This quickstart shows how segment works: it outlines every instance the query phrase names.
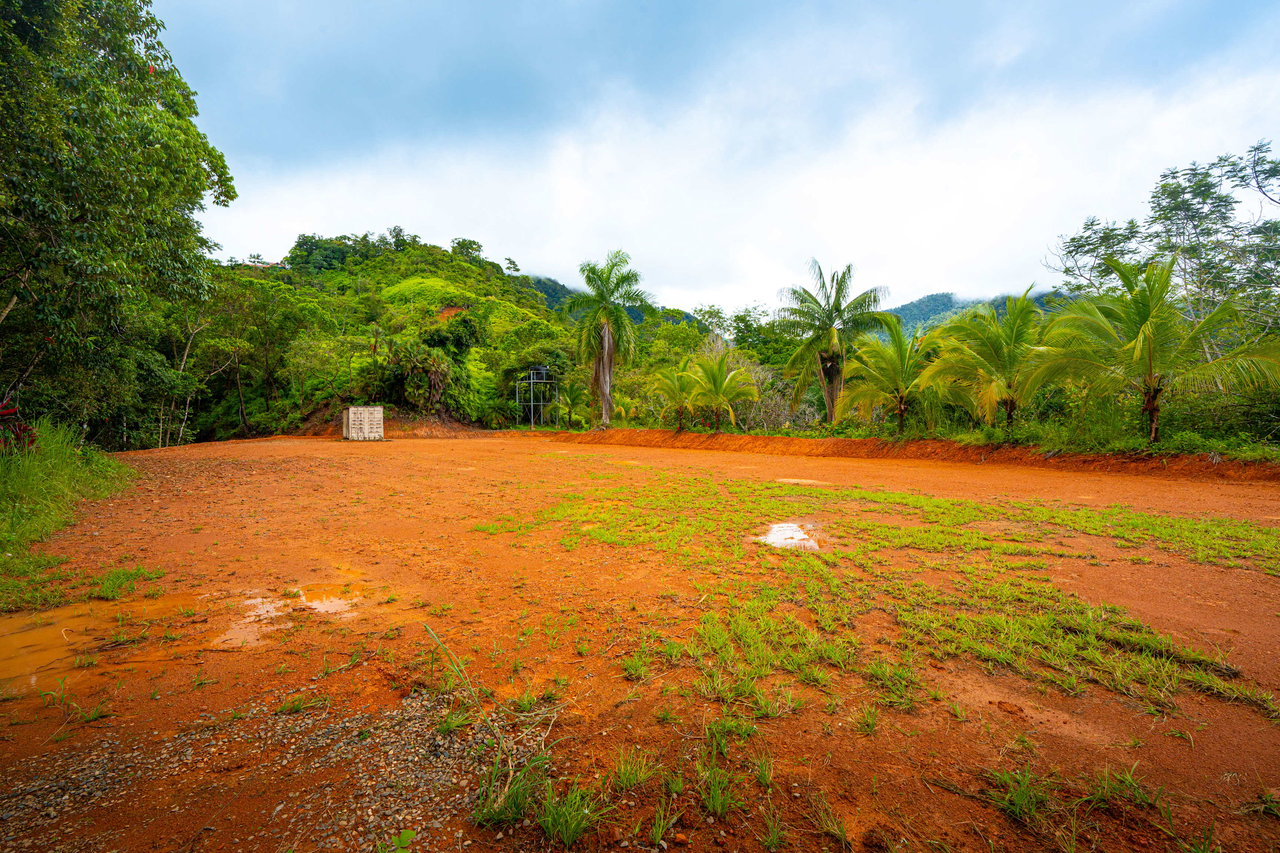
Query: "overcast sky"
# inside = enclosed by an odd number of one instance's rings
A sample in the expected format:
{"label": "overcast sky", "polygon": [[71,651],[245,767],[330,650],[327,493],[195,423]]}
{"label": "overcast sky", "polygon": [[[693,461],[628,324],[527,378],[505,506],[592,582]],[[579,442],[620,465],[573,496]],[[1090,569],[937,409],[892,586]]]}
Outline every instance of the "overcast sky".
{"label": "overcast sky", "polygon": [[771,303],[782,286],[804,283],[810,256],[830,269],[853,263],[860,287],[887,287],[891,306],[934,291],[984,297],[1056,282],[1042,264],[1061,235],[1076,231],[1087,215],[1117,220],[1141,214],[1159,172],[1280,136],[1280,4],[1231,0],[983,3],[617,2],[538,0],[505,3],[381,0],[155,0],[176,65],[198,94],[201,127],[227,157],[241,197],[205,215],[206,230],[227,256],[281,258],[299,233],[377,233],[396,223],[440,246],[461,235],[481,241],[491,259],[514,258],[524,270],[577,284],[577,264],[623,247],[661,303],[679,307]]}

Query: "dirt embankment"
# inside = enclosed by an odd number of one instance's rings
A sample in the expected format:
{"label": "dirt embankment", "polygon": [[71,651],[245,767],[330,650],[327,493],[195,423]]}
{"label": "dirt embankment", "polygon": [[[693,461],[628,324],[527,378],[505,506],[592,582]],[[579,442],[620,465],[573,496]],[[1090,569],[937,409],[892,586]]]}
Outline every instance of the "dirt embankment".
{"label": "dirt embankment", "polygon": [[[436,438],[459,439],[492,435],[491,431],[467,425],[451,420],[432,418],[415,418],[389,417],[384,420],[384,436],[389,439],[402,438]],[[342,437],[342,414],[339,408],[334,414],[327,414],[310,420],[295,434],[310,437]]]}
{"label": "dirt embankment", "polygon": [[1069,471],[1084,471],[1165,476],[1183,479],[1280,482],[1280,465],[1269,463],[1250,463],[1224,459],[1215,461],[1207,455],[1150,456],[1105,454],[1053,454],[1026,447],[1006,446],[966,446],[943,440],[892,442],[875,439],[809,438],[696,433],[646,429],[610,429],[581,433],[560,433],[553,436],[556,441],[587,444],[740,452],[791,456],[906,459],[983,464],[1018,465]]}

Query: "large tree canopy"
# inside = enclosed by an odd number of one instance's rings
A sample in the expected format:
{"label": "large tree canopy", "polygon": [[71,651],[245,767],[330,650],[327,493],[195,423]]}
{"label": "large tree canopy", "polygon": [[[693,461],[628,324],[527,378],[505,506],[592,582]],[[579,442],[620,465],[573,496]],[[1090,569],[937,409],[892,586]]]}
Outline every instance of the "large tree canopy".
{"label": "large tree canopy", "polygon": [[0,398],[14,394],[48,350],[88,352],[113,333],[131,296],[202,297],[209,286],[209,244],[196,218],[207,198],[223,206],[236,196],[224,159],[196,126],[194,97],[159,40],[161,24],[151,13],[148,0],[0,0]]}
{"label": "large tree canopy", "polygon": [[1088,218],[1078,234],[1063,238],[1052,268],[1064,274],[1064,286],[1072,295],[1123,294],[1126,289],[1108,258],[1139,265],[1171,256],[1176,259],[1171,273],[1172,293],[1180,302],[1180,309],[1189,319],[1200,320],[1225,301],[1233,301],[1249,324],[1272,330],[1280,328],[1280,217],[1280,159],[1273,156],[1270,143],[1262,140],[1240,155],[1226,154],[1207,164],[1195,163],[1163,172],[1149,198],[1148,216],[1120,223]]}

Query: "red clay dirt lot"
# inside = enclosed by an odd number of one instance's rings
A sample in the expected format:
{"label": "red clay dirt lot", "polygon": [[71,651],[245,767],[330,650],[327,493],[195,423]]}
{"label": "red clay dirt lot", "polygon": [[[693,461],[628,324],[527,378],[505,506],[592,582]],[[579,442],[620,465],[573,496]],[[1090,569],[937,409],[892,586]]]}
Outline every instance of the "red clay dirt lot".
{"label": "red clay dirt lot", "polygon": [[[470,814],[493,754],[489,718],[522,755],[548,747],[553,785],[599,786],[612,809],[573,849],[639,848],[841,850],[1280,850],[1280,726],[1258,701],[1226,701],[1172,678],[1165,693],[1084,679],[1077,689],[1057,689],[1039,675],[1073,671],[946,651],[910,631],[912,617],[981,579],[983,608],[1010,589],[1027,596],[1026,619],[1068,602],[1122,625],[1120,612],[1173,639],[1172,665],[1222,656],[1227,665],[1203,665],[1260,697],[1280,689],[1280,579],[1258,554],[1231,559],[1153,541],[1123,542],[1107,532],[967,516],[953,549],[911,543],[862,551],[849,530],[948,534],[902,496],[878,505],[881,491],[1014,510],[1033,503],[1066,512],[1116,507],[1193,522],[1237,519],[1271,552],[1280,533],[1280,486],[1274,482],[927,460],[828,458],[616,445],[512,433],[353,444],[321,437],[226,442],[120,455],[140,476],[117,497],[83,505],[77,522],[40,547],[88,576],[134,565],[164,573],[122,598],[0,617],[0,769],[0,850],[385,850],[398,831],[417,831],[409,850],[560,849],[539,827],[536,805],[512,826],[477,826]],[[788,697],[776,714],[751,699],[709,695],[716,657],[703,629],[756,597],[773,607],[753,614],[854,652],[837,666],[756,671],[759,696]],[[769,507],[796,500],[805,512],[785,519],[811,531],[820,550],[803,560],[759,542],[752,494]],[[738,802],[714,818],[705,799],[711,725],[729,716],[741,726],[718,758]],[[908,666],[910,701],[892,703],[866,670],[881,658]],[[658,765],[653,777],[623,791],[614,771],[621,751],[635,746]],[[717,544],[695,508],[719,494],[727,522],[755,532]],[[823,623],[817,581],[855,589],[837,626]],[[1028,774],[1030,811],[1010,806],[1000,772]],[[432,631],[463,664],[476,692],[453,683]],[[713,544],[691,550],[668,535],[675,520]],[[679,816],[657,844],[651,828],[659,801]],[[1100,791],[1099,774],[1128,770],[1140,785]],[[749,659],[745,645],[721,651],[721,661]]]}

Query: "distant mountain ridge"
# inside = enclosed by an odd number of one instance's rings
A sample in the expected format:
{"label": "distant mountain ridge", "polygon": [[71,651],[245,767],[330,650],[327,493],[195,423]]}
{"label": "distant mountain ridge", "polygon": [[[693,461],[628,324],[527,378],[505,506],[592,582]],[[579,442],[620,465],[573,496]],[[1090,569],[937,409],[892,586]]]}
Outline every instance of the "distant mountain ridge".
{"label": "distant mountain ridge", "polygon": [[[528,279],[532,288],[543,295],[548,309],[557,310],[572,294],[582,291],[569,288],[553,278],[534,275],[527,275]],[[638,323],[642,322],[644,318],[642,313],[637,309],[628,307],[627,312],[633,322]],[[674,309],[681,311],[683,318],[679,322],[697,322],[693,316],[682,309]],[[657,306],[660,311],[666,310],[667,306]]]}
{"label": "distant mountain ridge", "polygon": [[[937,293],[927,295],[902,305],[884,310],[901,318],[904,329],[922,328],[926,330],[946,322],[966,310],[982,304],[988,304],[995,308],[998,314],[1002,314],[1008,294],[985,300],[979,299],[961,300],[952,293]],[[1043,309],[1048,309],[1051,300],[1061,296],[1055,289],[1031,295],[1035,302]]]}

